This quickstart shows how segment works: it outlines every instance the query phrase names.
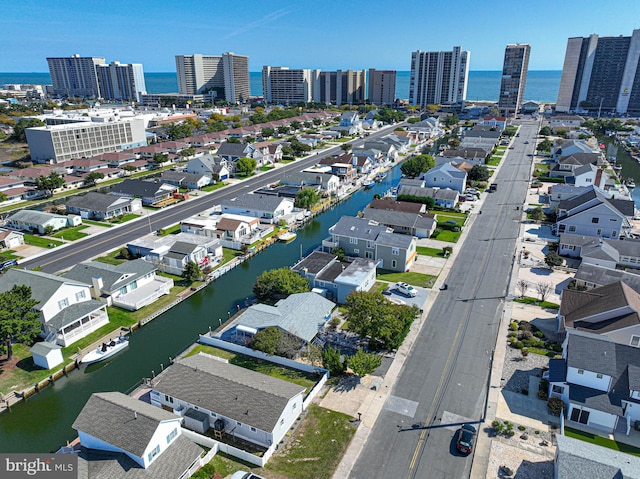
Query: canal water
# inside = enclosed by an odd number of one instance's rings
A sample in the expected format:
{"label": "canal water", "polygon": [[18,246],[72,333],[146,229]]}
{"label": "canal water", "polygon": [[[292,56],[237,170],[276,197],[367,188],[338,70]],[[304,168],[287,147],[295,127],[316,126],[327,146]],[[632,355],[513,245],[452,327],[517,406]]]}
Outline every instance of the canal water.
{"label": "canal water", "polygon": [[52,452],[77,436],[71,425],[85,403],[93,392],[114,391],[127,392],[144,377],[150,377],[152,371],[158,372],[169,363],[169,358],[174,357],[198,339],[198,334],[215,328],[232,314],[252,296],[252,287],[257,276],[266,270],[281,267],[289,267],[316,247],[328,236],[328,229],[343,215],[353,216],[366,207],[376,193],[382,194],[396,184],[401,175],[400,168],[394,168],[383,181],[368,190],[360,190],[347,200],[319,216],[297,231],[297,238],[289,244],[278,243],[244,263],[166,313],[132,334],[129,347],[109,362],[70,372],[67,378],[61,379],[25,401],[13,407],[11,412],[0,413],[0,452]]}

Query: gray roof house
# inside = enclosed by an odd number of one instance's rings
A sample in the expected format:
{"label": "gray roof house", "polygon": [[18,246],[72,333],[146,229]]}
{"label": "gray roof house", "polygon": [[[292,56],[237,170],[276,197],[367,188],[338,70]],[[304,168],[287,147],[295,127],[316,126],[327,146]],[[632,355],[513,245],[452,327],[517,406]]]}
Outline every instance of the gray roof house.
{"label": "gray roof house", "polygon": [[433,198],[435,205],[447,208],[454,208],[458,201],[459,197],[459,191],[448,188],[438,188],[424,187],[424,188],[412,186],[402,186],[398,191],[398,199],[403,201],[403,197],[428,198]]}
{"label": "gray roof house", "polygon": [[164,183],[157,183],[149,181],[145,181],[136,179],[127,179],[120,183],[113,186],[109,192],[112,195],[141,198],[143,205],[153,205],[169,198],[178,190],[178,187]]}
{"label": "gray roof house", "polygon": [[344,304],[348,295],[354,291],[368,291],[375,282],[377,261],[361,258],[356,258],[351,262],[339,261],[335,255],[318,251],[315,251],[290,268],[309,280],[311,288],[340,304]]}
{"label": "gray roof house", "polygon": [[262,223],[278,223],[280,219],[289,214],[293,211],[294,203],[290,198],[286,198],[268,195],[248,193],[231,199],[223,200],[221,204],[222,213],[227,213],[243,215],[259,218]]}
{"label": "gray roof house", "polygon": [[431,169],[424,174],[425,186],[428,187],[449,188],[457,191],[460,193],[464,192],[466,188],[467,173],[457,168],[449,163],[443,163]]}
{"label": "gray roof house", "polygon": [[81,218],[75,215],[66,216],[34,210],[28,210],[24,209],[16,212],[7,219],[6,227],[21,231],[43,234],[50,228],[53,232],[68,226],[76,226],[82,223]]}
{"label": "gray roof house", "polygon": [[375,260],[380,268],[403,272],[408,270],[415,260],[417,240],[414,236],[394,233],[392,228],[378,224],[376,221],[363,218],[357,218],[344,216],[328,230],[331,236],[322,242],[322,251],[330,252],[337,247],[342,248],[348,257],[358,257]]}
{"label": "gray roof house", "polygon": [[193,471],[202,464],[200,459],[203,449],[182,435],[181,423],[183,419],[179,416],[118,392],[93,393],[72,425],[77,430],[80,440],[80,450],[78,454],[78,477],[83,479],[158,478],[175,478],[190,477]]}
{"label": "gray roof house", "polygon": [[243,143],[223,142],[220,146],[216,153],[218,157],[219,156],[227,160],[227,161],[236,162],[241,158],[249,156],[250,149],[249,149],[247,144]]}
{"label": "gray roof house", "polygon": [[62,277],[35,271],[14,268],[8,270],[0,276],[0,292],[7,292],[15,286],[27,286],[31,288],[31,296],[39,302],[33,308],[41,314],[40,319],[43,325],[43,330],[41,334],[48,342],[55,343],[65,347],[82,338],[109,322],[105,303],[91,299],[90,288],[89,284]]}
{"label": "gray roof house", "polygon": [[211,177],[213,181],[222,181],[229,178],[230,174],[230,171],[226,160],[223,160],[219,157],[214,157],[210,154],[206,154],[192,159],[187,164],[185,169],[186,173],[204,175]]}
{"label": "gray roof house", "polygon": [[268,327],[277,327],[304,342],[310,342],[323,327],[335,306],[333,302],[315,293],[308,292],[293,294],[284,299],[280,300],[273,306],[260,303],[250,306],[236,318],[230,324],[222,333],[223,337],[233,334],[254,333]]}
{"label": "gray roof house", "polygon": [[563,435],[556,435],[557,446],[554,461],[554,479],[640,479],[640,459],[636,456]]}
{"label": "gray roof house", "polygon": [[587,263],[581,263],[576,272],[574,278],[578,287],[584,287],[588,289],[606,285],[618,281],[622,281],[636,291],[640,293],[640,275],[632,272],[618,269],[614,269]]}
{"label": "gray roof house", "polygon": [[166,171],[161,174],[161,180],[163,183],[167,183],[171,185],[195,190],[200,189],[212,183],[212,177],[209,175],[201,173],[200,174],[176,171]]}
{"label": "gray roof house", "polygon": [[549,396],[561,398],[566,405],[566,425],[579,428],[583,425],[589,427],[589,431],[607,437],[611,434],[623,440],[629,433],[633,424],[640,419],[640,357],[638,345],[626,345],[614,342],[610,337],[574,330],[569,331],[563,345],[562,360],[550,362],[549,379],[550,377]]}
{"label": "gray roof house", "polygon": [[142,259],[138,259],[126,262],[119,265],[113,265],[91,261],[78,264],[61,276],[91,285],[91,294],[93,298],[105,300],[107,304],[121,307],[130,310],[137,310],[155,301],[160,297],[169,293],[173,283],[172,279],[156,275],[157,266]]}
{"label": "gray roof house", "polygon": [[90,192],[84,195],[76,195],[71,197],[65,204],[67,212],[79,215],[83,218],[101,220],[107,220],[131,213],[140,210],[142,207],[141,201],[137,198],[115,197],[115,196],[97,192]]}
{"label": "gray roof house", "polygon": [[405,212],[384,210],[367,207],[363,212],[363,217],[375,221],[380,224],[393,228],[394,233],[408,234],[420,238],[429,238],[438,225],[434,214],[418,214]]}
{"label": "gray roof house", "polygon": [[632,268],[636,269],[640,268],[640,241],[627,238],[623,241],[598,238],[590,236],[570,234],[562,233],[560,237],[558,253],[564,256],[577,257],[581,258],[583,263],[598,265],[609,268],[615,268],[618,266]]}
{"label": "gray roof house", "polygon": [[269,449],[275,448],[297,418],[302,413],[304,388],[292,383],[237,366],[205,354],[199,354],[175,361],[152,381],[151,404],[171,410],[180,415],[194,409],[207,415],[210,426],[229,434]]}

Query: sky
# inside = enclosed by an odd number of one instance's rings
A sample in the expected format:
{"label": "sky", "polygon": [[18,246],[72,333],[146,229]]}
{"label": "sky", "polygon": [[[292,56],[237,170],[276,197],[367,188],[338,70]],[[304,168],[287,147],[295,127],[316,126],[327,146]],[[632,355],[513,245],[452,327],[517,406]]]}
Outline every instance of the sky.
{"label": "sky", "polygon": [[175,55],[198,53],[216,55],[229,51],[249,56],[249,71],[260,71],[263,65],[329,70],[342,69],[410,69],[411,52],[451,50],[455,45],[471,52],[470,70],[501,70],[505,45],[509,43],[528,43],[532,46],[529,70],[562,70],[567,38],[595,34],[602,36],[630,36],[634,28],[640,28],[640,0],[529,0],[496,1],[492,0],[220,0],[63,0],[0,0],[2,10],[0,68],[2,72],[48,72],[46,58],[73,55],[104,57],[107,62],[142,63],[145,72],[175,72]]}

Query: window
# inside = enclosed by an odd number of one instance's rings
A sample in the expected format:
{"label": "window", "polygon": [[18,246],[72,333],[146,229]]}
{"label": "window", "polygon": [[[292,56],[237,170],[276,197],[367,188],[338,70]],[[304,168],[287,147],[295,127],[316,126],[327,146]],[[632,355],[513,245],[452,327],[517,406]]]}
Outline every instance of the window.
{"label": "window", "polygon": [[399,255],[399,248],[393,247],[391,253],[392,251],[392,255]]}
{"label": "window", "polygon": [[281,426],[284,425],[284,419],[281,419],[280,424]]}
{"label": "window", "polygon": [[609,218],[610,222],[617,222],[617,218],[610,218],[610,220]]}
{"label": "window", "polygon": [[397,266],[397,262],[396,260],[392,260],[391,262],[391,266],[392,268],[396,268]]}
{"label": "window", "polygon": [[355,254],[359,254],[359,248],[354,248],[354,250],[353,250]]}
{"label": "window", "polygon": [[148,455],[148,461],[151,462],[160,452],[160,447],[158,444]]}
{"label": "window", "polygon": [[59,301],[58,302],[59,309],[61,310],[68,306],[68,300],[69,299],[65,298]]}
{"label": "window", "polygon": [[557,385],[553,385],[552,390],[552,392],[556,393],[561,394],[564,392],[564,387],[562,386]]}
{"label": "window", "polygon": [[584,374],[584,370],[582,369],[578,369],[577,373],[581,375]]}
{"label": "window", "polygon": [[217,414],[213,412],[210,412],[210,415],[213,417],[217,417]]}
{"label": "window", "polygon": [[349,240],[350,244],[356,244],[358,243],[358,239],[356,238],[350,237]]}
{"label": "window", "polygon": [[166,441],[167,439],[167,444],[170,444],[173,439],[177,436],[177,428],[174,428],[168,436],[167,434]]}
{"label": "window", "polygon": [[571,420],[575,422],[578,422],[582,424],[588,424],[589,412],[589,411],[582,410],[580,409],[574,408],[571,413]]}
{"label": "window", "polygon": [[634,347],[638,347],[640,344],[640,336],[632,335],[631,338],[630,345]]}
{"label": "window", "polygon": [[595,224],[599,223],[599,218],[597,217],[593,217],[591,220],[592,223]]}
{"label": "window", "polygon": [[596,379],[601,379],[603,378],[603,374],[599,373],[597,373],[596,377],[598,378]]}
{"label": "window", "polygon": [[76,301],[79,301],[85,298],[85,291],[83,290],[79,291],[78,291],[75,296],[76,297]]}
{"label": "window", "polygon": [[374,246],[372,241],[368,240],[367,243],[367,248],[373,248]]}
{"label": "window", "polygon": [[576,226],[569,226],[569,232],[575,232],[576,230]]}
{"label": "window", "polygon": [[167,395],[165,395],[165,401],[171,403],[175,402],[173,401],[173,397],[171,397]]}

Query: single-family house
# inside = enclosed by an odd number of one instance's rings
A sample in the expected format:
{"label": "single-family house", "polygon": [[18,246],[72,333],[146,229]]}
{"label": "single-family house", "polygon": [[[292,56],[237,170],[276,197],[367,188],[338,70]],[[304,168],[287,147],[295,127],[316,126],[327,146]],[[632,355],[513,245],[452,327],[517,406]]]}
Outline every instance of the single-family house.
{"label": "single-family house", "polygon": [[372,148],[357,147],[352,149],[352,154],[356,157],[365,157],[370,160],[372,165],[377,165],[385,161],[385,156],[379,149]]}
{"label": "single-family house", "polygon": [[212,183],[212,177],[205,174],[198,174],[176,171],[166,171],[161,174],[161,182],[170,184],[171,185],[183,188],[187,188],[193,190],[198,190]]}
{"label": "single-family house", "polygon": [[24,245],[24,237],[23,233],[15,231],[8,230],[0,228],[0,249],[12,249]]}
{"label": "single-family house", "polygon": [[421,214],[426,213],[426,205],[422,203],[416,203],[401,201],[397,201],[387,197],[375,199],[369,204],[369,208],[378,209],[408,213]]}
{"label": "single-family house", "polygon": [[556,209],[560,201],[570,199],[578,196],[588,191],[589,187],[587,186],[578,186],[566,184],[555,184],[549,187],[549,192],[548,196],[551,209]]}
{"label": "single-family house", "polygon": [[209,262],[209,258],[207,254],[207,248],[198,244],[176,241],[162,257],[161,261],[158,265],[158,268],[165,272],[178,275],[182,275],[188,262],[194,262],[201,268],[205,267]]}
{"label": "single-family house", "polygon": [[444,163],[431,169],[424,174],[425,186],[428,187],[449,188],[457,191],[462,194],[466,188],[467,174],[449,163]]}
{"label": "single-family house", "polygon": [[34,310],[40,313],[40,320],[43,325],[41,334],[48,342],[55,343],[65,347],[82,338],[109,322],[105,303],[91,299],[90,285],[85,283],[50,274],[30,270],[13,268],[8,270],[0,276],[0,292],[7,292],[15,286],[27,286],[31,288],[31,296],[39,302],[34,306]]}
{"label": "single-family house", "polygon": [[561,157],[565,157],[579,153],[600,153],[599,149],[597,144],[589,144],[583,140],[574,140],[556,139],[550,151],[552,158],[556,161]]}
{"label": "single-family house", "polygon": [[78,264],[61,276],[63,277],[91,285],[91,296],[95,299],[104,301],[110,306],[112,305],[134,311],[152,303],[160,297],[169,293],[173,283],[172,279],[156,275],[157,266],[142,259],[137,259],[116,265],[112,265],[100,262],[91,261]]}
{"label": "single-family house", "polygon": [[75,195],[70,198],[65,205],[67,212],[81,216],[82,218],[100,220],[108,220],[138,211],[142,209],[142,203],[140,199],[129,197],[119,197],[107,194],[95,192],[90,192],[84,195]]}
{"label": "single-family house", "polygon": [[109,192],[112,195],[127,197],[134,197],[141,198],[143,205],[154,205],[170,198],[178,191],[178,187],[164,183],[158,183],[136,179],[127,179],[122,182],[113,186]]}
{"label": "single-family house", "polygon": [[554,234],[570,233],[580,235],[617,239],[630,233],[632,228],[631,220],[636,212],[633,200],[613,199],[607,198],[599,189],[592,187],[581,195],[570,199],[559,202],[557,212],[557,219],[552,228]]}
{"label": "single-family house", "polygon": [[385,161],[397,161],[400,153],[399,148],[400,147],[404,148],[404,144],[391,142],[386,138],[382,139],[376,140],[368,140],[363,143],[363,148],[369,150],[373,150],[380,151]]}
{"label": "single-family house", "polygon": [[346,256],[363,258],[375,260],[381,268],[396,271],[407,271],[415,260],[417,239],[412,236],[394,233],[392,228],[378,224],[374,221],[363,218],[358,218],[343,216],[338,222],[329,229],[330,237],[322,241],[322,251],[329,252],[337,247],[343,249]]}
{"label": "single-family house", "polygon": [[413,186],[402,186],[398,191],[397,198],[401,201],[404,199],[421,199],[432,198],[436,206],[439,206],[445,208],[454,208],[458,202],[459,198],[459,192],[449,188],[424,188]]}
{"label": "single-family house", "polygon": [[498,129],[500,132],[504,131],[507,125],[507,118],[503,117],[489,116],[485,116],[477,125],[485,126]]}
{"label": "single-family house", "polygon": [[294,203],[292,199],[266,195],[249,193],[238,196],[229,200],[223,200],[221,204],[221,211],[224,213],[229,213],[249,216],[259,218],[261,222],[276,224],[283,219],[293,211]]}
{"label": "single-family house", "polygon": [[230,172],[227,166],[227,162],[219,157],[215,157],[209,154],[208,154],[190,159],[186,166],[185,172],[192,174],[196,174],[208,176],[214,180],[212,181],[222,181],[230,177]]}
{"label": "single-family house", "polygon": [[356,258],[351,262],[339,261],[335,255],[318,251],[314,251],[291,268],[309,281],[311,289],[338,303],[344,304],[348,295],[352,292],[367,291],[372,287],[376,279],[376,260]]}
{"label": "single-family house", "polygon": [[244,143],[225,142],[220,145],[216,155],[232,163],[236,163],[239,159],[244,157],[248,157],[250,151],[248,145]]}
{"label": "single-family house", "polygon": [[198,427],[206,430],[213,429],[222,435],[221,442],[225,441],[225,434],[253,443],[268,450],[279,443],[302,412],[304,388],[293,383],[234,365],[203,354],[199,354],[177,360],[152,380],[151,402],[160,412],[166,409],[182,416],[194,410],[204,413],[207,419],[203,418]]}
{"label": "single-family house", "polygon": [[347,112],[343,112],[340,118],[340,122],[338,126],[333,126],[329,129],[335,131],[348,135],[360,134],[363,130],[362,122],[359,118],[357,112],[349,111]]}
{"label": "single-family house", "polygon": [[591,432],[600,432],[607,438],[609,434],[628,435],[633,424],[640,419],[640,385],[638,381],[640,372],[640,355],[636,346],[617,343],[607,336],[580,331],[568,331],[563,347],[562,359],[554,359],[549,362],[549,397],[560,397],[566,403],[566,425],[579,427],[583,425],[589,427]]}
{"label": "single-family house", "polygon": [[554,479],[578,479],[591,478],[614,479],[640,479],[640,459],[636,456],[579,439],[560,434],[555,435],[556,443],[556,450],[554,460]]}
{"label": "single-family house", "polygon": [[441,156],[448,158],[462,158],[466,160],[477,160],[483,162],[486,158],[489,151],[483,148],[475,147],[468,147],[464,148],[458,148],[456,149],[452,148],[446,149],[442,151]]}
{"label": "single-family house", "polygon": [[549,118],[549,124],[551,129],[558,129],[575,128],[580,127],[585,120],[585,118],[581,116],[577,115],[557,115]]}
{"label": "single-family house", "polygon": [[588,290],[599,286],[603,286],[618,281],[622,281],[636,291],[640,293],[640,275],[632,273],[631,270],[626,271],[618,269],[614,269],[587,263],[581,263],[574,275],[574,279],[576,288]]}
{"label": "single-family house", "polygon": [[549,174],[550,177],[562,178],[566,178],[574,175],[574,171],[587,165],[602,166],[601,155],[600,153],[587,153],[581,152],[565,156],[561,156],[557,159],[556,163],[551,166]]}
{"label": "single-family house", "polygon": [[280,183],[285,185],[299,187],[299,188],[316,187],[322,192],[325,192],[329,194],[335,193],[338,189],[340,184],[340,179],[335,175],[318,172],[303,171],[301,172],[293,172],[280,179]]}
{"label": "single-family house", "polygon": [[163,236],[147,235],[133,240],[125,245],[131,254],[137,257],[143,257],[145,260],[156,264],[161,262],[163,255],[170,251],[171,247],[177,242],[182,242],[189,243],[203,247],[208,252],[210,257],[215,258],[222,258],[222,246],[219,240],[211,236],[195,234],[187,232],[181,232],[177,234]]}
{"label": "single-family house", "polygon": [[583,263],[597,265],[613,269],[617,267],[636,268],[640,268],[640,241],[632,239],[625,239],[624,241],[604,239],[590,236],[567,234],[561,234],[560,238],[558,251],[560,255],[578,258],[581,258]]}
{"label": "single-family house", "polygon": [[406,234],[414,236],[418,238],[430,238],[437,226],[435,215],[424,213],[412,213],[371,208],[367,207],[363,212],[362,217],[392,228],[395,233]]}
{"label": "single-family house", "polygon": [[6,224],[6,227],[17,230],[32,233],[44,234],[50,230],[55,231],[59,230],[68,226],[77,226],[83,223],[80,216],[74,215],[68,215],[68,216],[50,213],[34,210],[24,210],[18,211],[9,217]]}
{"label": "single-family house", "polygon": [[80,441],[80,449],[78,453],[78,477],[82,479],[106,478],[115,479],[155,477],[186,479],[202,465],[201,458],[203,449],[183,435],[181,425],[183,418],[171,412],[118,392],[93,393],[71,426],[77,431]]}

